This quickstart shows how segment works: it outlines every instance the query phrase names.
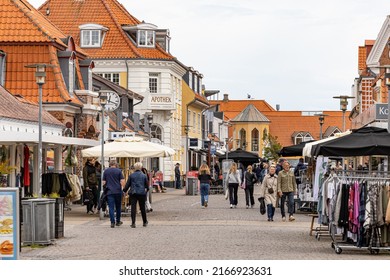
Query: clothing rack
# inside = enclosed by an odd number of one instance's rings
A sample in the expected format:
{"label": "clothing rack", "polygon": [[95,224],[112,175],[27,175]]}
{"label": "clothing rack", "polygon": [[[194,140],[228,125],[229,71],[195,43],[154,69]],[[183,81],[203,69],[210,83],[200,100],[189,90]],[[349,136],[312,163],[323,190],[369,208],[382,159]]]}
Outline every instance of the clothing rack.
{"label": "clothing rack", "polygon": [[[44,170],[46,171],[42,174],[72,174],[69,172],[64,171],[66,170],[58,170],[54,169],[52,170]],[[70,203],[69,200],[66,199],[66,196],[64,199],[64,211],[70,211],[72,210],[69,203]]]}
{"label": "clothing rack", "polygon": [[[352,230],[350,233],[351,226],[349,218],[348,221],[348,228],[345,224],[342,228],[342,235],[343,241],[339,242],[335,240],[337,229],[340,229],[335,220],[329,222],[329,229],[332,240],[331,246],[335,251],[336,254],[341,254],[343,249],[354,250],[367,250],[372,254],[379,254],[379,252],[385,250],[390,252],[390,246],[385,246],[382,242],[382,234],[389,230],[383,225],[381,226],[376,225],[363,226],[367,218],[373,219],[372,215],[371,208],[367,211],[366,205],[372,203],[372,198],[370,194],[379,199],[380,197],[380,193],[382,190],[382,195],[386,194],[383,188],[388,187],[390,182],[390,178],[377,176],[371,172],[367,172],[368,177],[363,174],[359,174],[358,176],[351,176],[345,175],[336,177],[342,181],[338,183],[338,188],[335,194],[336,200],[332,197],[333,202],[337,200],[339,195],[342,195],[342,191],[341,187],[348,182],[350,183],[355,182],[357,179],[361,185],[364,179],[366,184],[357,186],[359,191],[358,218],[358,224],[353,226],[357,226],[356,233]],[[364,213],[363,217],[364,221],[361,220],[362,202],[361,197],[362,191],[361,187],[365,188],[363,192],[366,198],[363,202],[364,208]],[[376,186],[380,190],[376,192],[373,192],[368,188]],[[355,235],[354,238],[350,238],[353,242],[349,241],[349,243],[347,238],[349,231],[350,235]],[[351,197],[348,196],[348,208],[349,210]],[[348,194],[350,195],[352,184],[348,188]],[[369,245],[361,246],[361,244],[367,241]],[[377,175],[386,175],[390,172],[380,172],[383,173]],[[353,197],[354,203],[358,201]],[[353,203],[353,208],[357,207]],[[372,242],[374,242],[375,246],[372,246]],[[383,232],[380,231],[383,227]],[[355,192],[356,188],[352,191]],[[355,237],[356,241],[353,240]]]}

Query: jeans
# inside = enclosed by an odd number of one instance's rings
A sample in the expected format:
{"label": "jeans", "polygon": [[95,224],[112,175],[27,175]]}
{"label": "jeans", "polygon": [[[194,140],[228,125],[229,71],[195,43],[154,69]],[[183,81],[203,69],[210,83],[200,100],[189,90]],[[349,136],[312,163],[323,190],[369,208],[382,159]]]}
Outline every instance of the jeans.
{"label": "jeans", "polygon": [[181,188],[181,184],[180,177],[175,177],[176,189],[180,189]]}
{"label": "jeans", "polygon": [[210,186],[208,183],[201,183],[200,186],[201,202],[201,206],[204,206],[204,202],[207,201],[208,201],[209,196],[209,192]]}
{"label": "jeans", "polygon": [[247,206],[253,206],[255,203],[253,194],[254,190],[254,186],[252,185],[247,186],[249,185],[247,185],[245,189],[246,203]]}
{"label": "jeans", "polygon": [[228,188],[229,186],[229,196],[230,204],[235,205],[239,204],[238,203],[237,192],[238,194],[238,183],[229,183]]}
{"label": "jeans", "polygon": [[292,192],[283,192],[281,199],[281,204],[280,206],[282,217],[285,217],[285,208],[286,196],[288,200],[288,210],[289,216],[292,216],[294,212],[294,193]]}
{"label": "jeans", "polygon": [[114,214],[116,210],[116,221],[117,223],[120,222],[121,214],[122,195],[123,194],[111,194],[107,196],[107,203],[108,201],[110,219],[111,223],[115,223],[115,218]]}
{"label": "jeans", "polygon": [[144,224],[147,223],[146,210],[145,205],[146,197],[147,193],[146,195],[137,194],[133,194],[130,196],[131,206],[131,216],[132,224],[135,224],[136,220],[136,207],[137,201],[138,201],[141,212],[141,214],[143,221]]}
{"label": "jeans", "polygon": [[273,207],[272,202],[271,204],[267,204],[267,213],[268,219],[274,220],[273,219],[275,211],[275,207]]}

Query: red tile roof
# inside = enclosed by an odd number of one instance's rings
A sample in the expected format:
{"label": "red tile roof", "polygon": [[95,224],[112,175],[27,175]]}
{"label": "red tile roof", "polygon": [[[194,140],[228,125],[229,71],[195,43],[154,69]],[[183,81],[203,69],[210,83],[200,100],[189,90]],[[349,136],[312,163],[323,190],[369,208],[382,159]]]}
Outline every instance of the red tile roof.
{"label": "red tile roof", "polygon": [[[231,120],[241,113],[250,103],[254,106],[264,115],[270,120],[269,128],[272,135],[278,137],[278,142],[283,146],[294,145],[292,137],[294,132],[300,131],[309,132],[312,136],[314,138],[318,140],[320,137],[320,126],[318,116],[308,116],[302,115],[302,111],[277,111],[273,108],[264,100],[232,100],[226,101],[219,100],[215,101],[210,101],[210,105],[219,105],[218,111],[223,111],[225,116]],[[324,111],[323,113],[327,115],[325,118],[322,131],[324,133],[329,126],[336,126],[341,130],[343,126],[342,115],[342,111]],[[347,117],[350,112],[346,112],[346,129],[351,128],[351,122]],[[233,130],[229,130],[229,134],[231,134]]]}
{"label": "red tile roof", "polygon": [[49,19],[60,27],[63,32],[74,37],[76,42],[80,43],[80,30],[79,26],[88,23],[100,24],[108,29],[103,44],[102,48],[86,48],[86,49],[91,58],[137,58],[174,60],[173,56],[166,52],[158,45],[154,48],[140,48],[136,46],[134,42],[130,39],[122,28],[123,24],[133,26],[142,22],[132,16],[117,0],[96,0],[80,1],[70,0],[66,1],[62,0],[48,0],[38,9],[45,14],[46,10],[50,9]]}
{"label": "red tile roof", "polygon": [[43,86],[43,102],[64,103],[72,103],[78,106],[82,106],[82,102],[76,97],[69,96],[60,68],[57,53],[60,49],[62,51],[68,48],[66,41],[67,36],[63,33],[31,5],[27,1],[21,0],[0,0],[1,11],[0,20],[0,49],[5,52],[7,56],[6,63],[6,75],[5,86],[12,94],[19,94],[32,101],[38,102],[38,87],[35,81],[34,69],[26,68],[27,65],[42,63],[54,65],[54,68],[47,68],[47,73],[46,82]]}

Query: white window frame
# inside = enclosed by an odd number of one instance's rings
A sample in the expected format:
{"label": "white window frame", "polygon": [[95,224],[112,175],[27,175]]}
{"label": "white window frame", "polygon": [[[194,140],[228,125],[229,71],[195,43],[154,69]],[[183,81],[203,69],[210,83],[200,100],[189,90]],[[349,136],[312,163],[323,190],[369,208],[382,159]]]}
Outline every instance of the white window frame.
{"label": "white window frame", "polygon": [[[137,35],[137,43],[138,47],[145,47],[154,48],[155,46],[155,31],[153,30],[138,30]],[[141,42],[141,37],[144,38],[144,42],[143,39]]]}
{"label": "white window frame", "polygon": [[118,85],[120,85],[120,73],[97,73],[97,74],[106,79]]}
{"label": "white window frame", "polygon": [[[81,30],[81,47],[101,47],[101,31],[99,30]],[[96,36],[97,34],[97,40],[95,43],[93,40],[94,36]],[[88,34],[88,39],[87,37]]]}
{"label": "white window frame", "polygon": [[159,73],[149,73],[149,92],[152,93],[158,93],[159,91],[159,77],[160,77]]}
{"label": "white window frame", "polygon": [[92,23],[87,23],[89,24],[84,24],[79,26],[80,30],[81,30],[80,35],[80,44],[82,48],[98,48],[102,47],[105,35],[108,30],[109,29],[101,25]]}

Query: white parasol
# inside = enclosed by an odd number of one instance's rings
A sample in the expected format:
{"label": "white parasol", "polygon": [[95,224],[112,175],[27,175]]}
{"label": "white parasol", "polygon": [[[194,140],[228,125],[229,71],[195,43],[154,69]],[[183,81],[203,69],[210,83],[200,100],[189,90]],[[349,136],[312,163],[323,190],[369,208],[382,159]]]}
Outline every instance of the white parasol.
{"label": "white parasol", "polygon": [[[104,144],[104,157],[130,157],[134,158],[153,157],[166,157],[174,155],[175,151],[171,148],[163,145],[146,141],[139,137],[125,137],[127,138],[118,139],[112,142]],[[101,145],[93,147],[82,150],[82,157],[97,157],[101,156]]]}

